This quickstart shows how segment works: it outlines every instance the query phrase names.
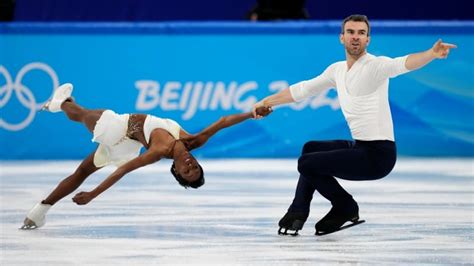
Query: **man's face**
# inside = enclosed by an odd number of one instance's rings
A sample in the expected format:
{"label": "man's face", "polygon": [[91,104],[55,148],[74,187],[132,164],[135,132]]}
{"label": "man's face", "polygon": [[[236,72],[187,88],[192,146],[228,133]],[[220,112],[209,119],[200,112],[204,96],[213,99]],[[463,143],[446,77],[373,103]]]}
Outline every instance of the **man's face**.
{"label": "man's face", "polygon": [[175,165],[175,169],[178,174],[189,182],[191,182],[196,181],[199,177],[201,173],[201,171],[197,161],[188,151],[184,151],[179,157],[174,160]]}
{"label": "man's face", "polygon": [[355,57],[358,57],[364,54],[366,50],[366,48],[370,41],[370,37],[368,35],[368,25],[364,22],[348,21],[344,26],[344,33],[340,34],[340,38],[341,44],[343,44],[348,54]]}

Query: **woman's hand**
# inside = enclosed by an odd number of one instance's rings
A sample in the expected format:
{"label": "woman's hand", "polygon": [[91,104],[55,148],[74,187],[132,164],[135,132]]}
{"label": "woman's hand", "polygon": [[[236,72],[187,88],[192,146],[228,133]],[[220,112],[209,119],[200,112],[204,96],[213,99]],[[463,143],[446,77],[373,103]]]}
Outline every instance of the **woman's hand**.
{"label": "woman's hand", "polygon": [[256,116],[259,117],[265,117],[269,115],[269,114],[273,112],[273,109],[271,107],[263,106],[258,106],[260,107],[256,107],[255,112]]}
{"label": "woman's hand", "polygon": [[203,134],[199,134],[197,135],[193,135],[188,137],[182,138],[180,140],[188,150],[192,150],[197,148],[200,147],[206,143],[209,137]]}
{"label": "woman's hand", "polygon": [[90,192],[79,192],[73,197],[72,201],[79,205],[84,205],[88,203],[93,199],[94,199],[94,195]]}

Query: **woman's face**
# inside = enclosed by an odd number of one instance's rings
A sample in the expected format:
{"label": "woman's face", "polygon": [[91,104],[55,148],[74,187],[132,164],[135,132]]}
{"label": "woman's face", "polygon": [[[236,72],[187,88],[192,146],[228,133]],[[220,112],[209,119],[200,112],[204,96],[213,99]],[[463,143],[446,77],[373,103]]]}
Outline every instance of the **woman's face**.
{"label": "woman's face", "polygon": [[198,163],[196,159],[189,153],[190,152],[186,150],[183,152],[174,160],[175,165],[175,169],[178,174],[189,182],[193,182],[197,180],[200,176],[201,175],[201,171]]}

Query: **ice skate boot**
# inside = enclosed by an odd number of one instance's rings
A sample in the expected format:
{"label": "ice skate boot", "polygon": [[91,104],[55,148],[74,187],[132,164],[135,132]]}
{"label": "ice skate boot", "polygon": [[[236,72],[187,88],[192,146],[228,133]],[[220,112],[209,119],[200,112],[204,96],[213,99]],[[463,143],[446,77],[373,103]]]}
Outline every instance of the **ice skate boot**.
{"label": "ice skate boot", "polygon": [[36,229],[43,226],[45,223],[45,216],[47,212],[51,207],[52,205],[48,204],[38,203],[29,211],[24,221],[24,225],[19,229],[25,230],[29,230]]}
{"label": "ice skate boot", "polygon": [[[304,224],[308,217],[309,213],[305,212],[291,212],[289,210],[279,222],[279,227],[278,234],[281,235],[289,235],[296,236],[298,235],[298,231],[302,229]],[[288,233],[288,230],[294,231],[294,233]]]}
{"label": "ice skate boot", "polygon": [[[336,232],[359,224],[365,222],[364,220],[359,220],[359,209],[357,204],[354,200],[350,204],[343,207],[337,207],[333,206],[329,212],[321,220],[316,223],[315,227],[316,231],[315,235],[324,235]],[[343,226],[346,222],[350,222],[350,224]]]}
{"label": "ice skate boot", "polygon": [[55,113],[61,111],[61,104],[65,101],[71,96],[73,88],[73,85],[70,83],[65,83],[57,88],[54,92],[53,96],[42,108],[42,110],[44,110]]}

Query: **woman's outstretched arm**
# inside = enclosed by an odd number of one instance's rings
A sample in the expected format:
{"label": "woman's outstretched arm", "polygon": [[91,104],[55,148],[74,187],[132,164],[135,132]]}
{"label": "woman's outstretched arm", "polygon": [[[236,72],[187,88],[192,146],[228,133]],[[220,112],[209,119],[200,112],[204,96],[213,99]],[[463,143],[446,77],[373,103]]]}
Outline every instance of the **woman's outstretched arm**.
{"label": "woman's outstretched arm", "polygon": [[[222,129],[235,125],[253,117],[253,112],[246,112],[248,113],[235,114],[221,117],[221,118],[197,134],[181,139],[189,150],[195,149],[205,144],[208,140],[210,138]],[[269,107],[262,106],[257,108],[256,112],[261,116],[265,116],[269,115],[273,110]]]}

